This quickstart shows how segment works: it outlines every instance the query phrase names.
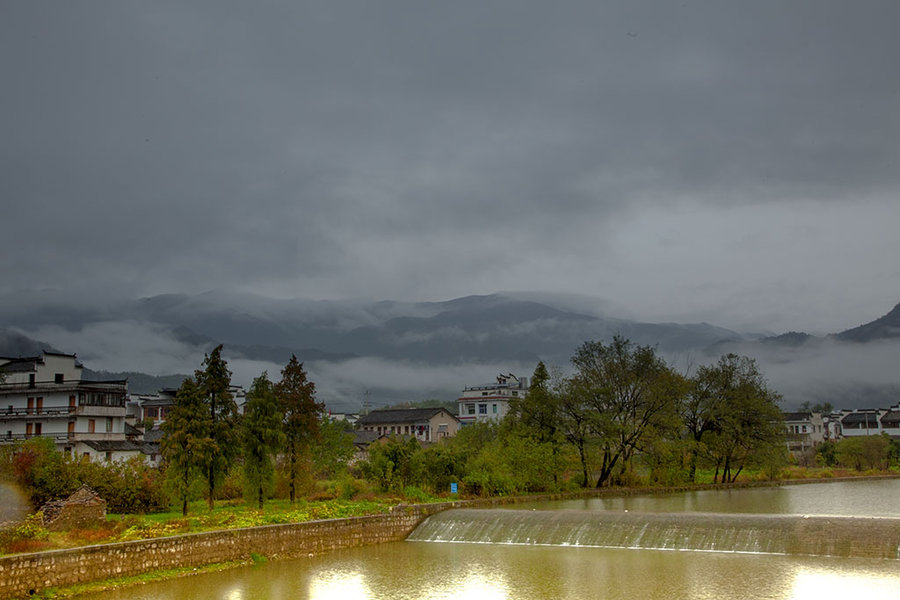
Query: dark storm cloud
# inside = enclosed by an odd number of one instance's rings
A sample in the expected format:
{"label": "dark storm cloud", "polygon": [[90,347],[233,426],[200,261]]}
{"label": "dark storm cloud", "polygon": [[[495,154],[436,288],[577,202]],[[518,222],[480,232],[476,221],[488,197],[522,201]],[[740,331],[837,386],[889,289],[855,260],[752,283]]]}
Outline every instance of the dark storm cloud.
{"label": "dark storm cloud", "polygon": [[[3,74],[0,192],[4,202],[2,290],[75,286],[142,293],[236,288],[292,296],[444,297],[503,289],[551,289],[600,294],[646,309],[646,280],[664,280],[683,240],[728,222],[765,233],[771,223],[782,228],[779,207],[859,206],[881,222],[896,213],[900,150],[900,81],[895,75],[900,40],[893,30],[900,12],[895,2],[561,2],[552,4],[532,2],[65,2],[7,1],[0,20],[0,70]],[[751,250],[729,247],[727,238],[719,248],[683,250],[686,264],[711,252],[735,259],[711,264],[689,283],[729,287],[715,299],[748,295],[730,273]],[[900,274],[881,263],[861,266],[849,260],[838,268],[864,272],[881,286],[871,311],[896,292]],[[796,276],[769,261],[768,270],[744,285],[768,291]],[[833,221],[820,222],[808,244],[821,242],[828,224],[844,220],[839,208],[830,208]],[[669,221],[681,232],[668,248],[654,234]],[[709,305],[685,300],[680,314],[708,311]],[[773,205],[744,219],[730,209]],[[812,286],[806,297],[823,297],[823,285]],[[621,237],[647,242],[625,250]],[[890,253],[897,243],[877,238]]]}

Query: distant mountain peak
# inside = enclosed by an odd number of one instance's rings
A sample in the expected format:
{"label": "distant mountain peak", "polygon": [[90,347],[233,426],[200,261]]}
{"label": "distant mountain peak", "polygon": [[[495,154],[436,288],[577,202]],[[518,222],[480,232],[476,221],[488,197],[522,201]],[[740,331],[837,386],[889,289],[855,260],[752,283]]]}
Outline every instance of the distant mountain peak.
{"label": "distant mountain peak", "polygon": [[900,338],[900,304],[897,304],[892,310],[883,316],[871,322],[834,334],[834,338],[844,341],[861,342],[866,342],[883,339]]}

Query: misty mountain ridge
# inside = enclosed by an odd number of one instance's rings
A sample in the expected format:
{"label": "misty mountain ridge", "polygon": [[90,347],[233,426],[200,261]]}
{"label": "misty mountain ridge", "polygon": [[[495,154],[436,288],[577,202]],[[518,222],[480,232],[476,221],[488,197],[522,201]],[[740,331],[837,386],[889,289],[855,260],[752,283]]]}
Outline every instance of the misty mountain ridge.
{"label": "misty mountain ridge", "polygon": [[[613,317],[604,302],[549,294],[489,294],[434,302],[282,300],[252,295],[209,292],[197,295],[169,294],[97,305],[85,300],[63,308],[65,296],[39,295],[14,302],[0,301],[0,355],[34,355],[44,348],[78,353],[80,359],[118,379],[126,372],[133,388],[144,394],[163,381],[141,380],[135,373],[184,373],[198,368],[203,354],[221,342],[231,364],[245,363],[247,371],[267,369],[273,378],[293,353],[321,376],[336,380],[328,392],[336,397],[358,397],[362,388],[374,389],[395,400],[421,400],[424,394],[453,394],[473,382],[475,372],[492,373],[494,368],[526,373],[541,359],[549,365],[567,365],[573,352],[587,340],[608,340],[618,334],[638,344],[654,346],[665,356],[696,364],[712,362],[727,351],[757,357],[774,376],[793,398],[812,390],[816,399],[826,394],[835,406],[842,406],[834,390],[865,404],[867,398],[883,401],[896,396],[900,381],[879,376],[847,374],[847,381],[822,386],[823,375],[835,376],[836,369],[825,364],[825,357],[838,353],[844,367],[858,360],[863,348],[880,348],[876,356],[891,357],[900,340],[900,304],[882,318],[849,330],[821,337],[795,331],[769,336],[742,333],[706,323],[651,323]],[[798,364],[809,364],[809,373],[801,375]]]}

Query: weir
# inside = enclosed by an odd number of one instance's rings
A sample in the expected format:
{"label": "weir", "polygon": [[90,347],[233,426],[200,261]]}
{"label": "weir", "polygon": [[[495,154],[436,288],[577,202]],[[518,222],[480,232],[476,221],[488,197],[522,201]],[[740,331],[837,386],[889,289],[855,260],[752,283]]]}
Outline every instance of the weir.
{"label": "weir", "polygon": [[407,537],[407,541],[488,544],[559,546],[795,555],[900,559],[900,518],[828,516],[698,513],[641,513],[563,510],[557,511],[477,509],[451,509],[428,517]]}

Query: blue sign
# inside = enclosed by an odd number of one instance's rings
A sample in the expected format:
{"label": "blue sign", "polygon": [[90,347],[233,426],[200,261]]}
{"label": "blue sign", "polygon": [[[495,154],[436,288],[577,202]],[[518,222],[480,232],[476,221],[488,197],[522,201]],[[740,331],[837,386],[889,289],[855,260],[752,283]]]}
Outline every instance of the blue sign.
{"label": "blue sign", "polygon": [[458,492],[458,483],[454,482],[450,484],[450,493],[453,494],[457,494]]}

